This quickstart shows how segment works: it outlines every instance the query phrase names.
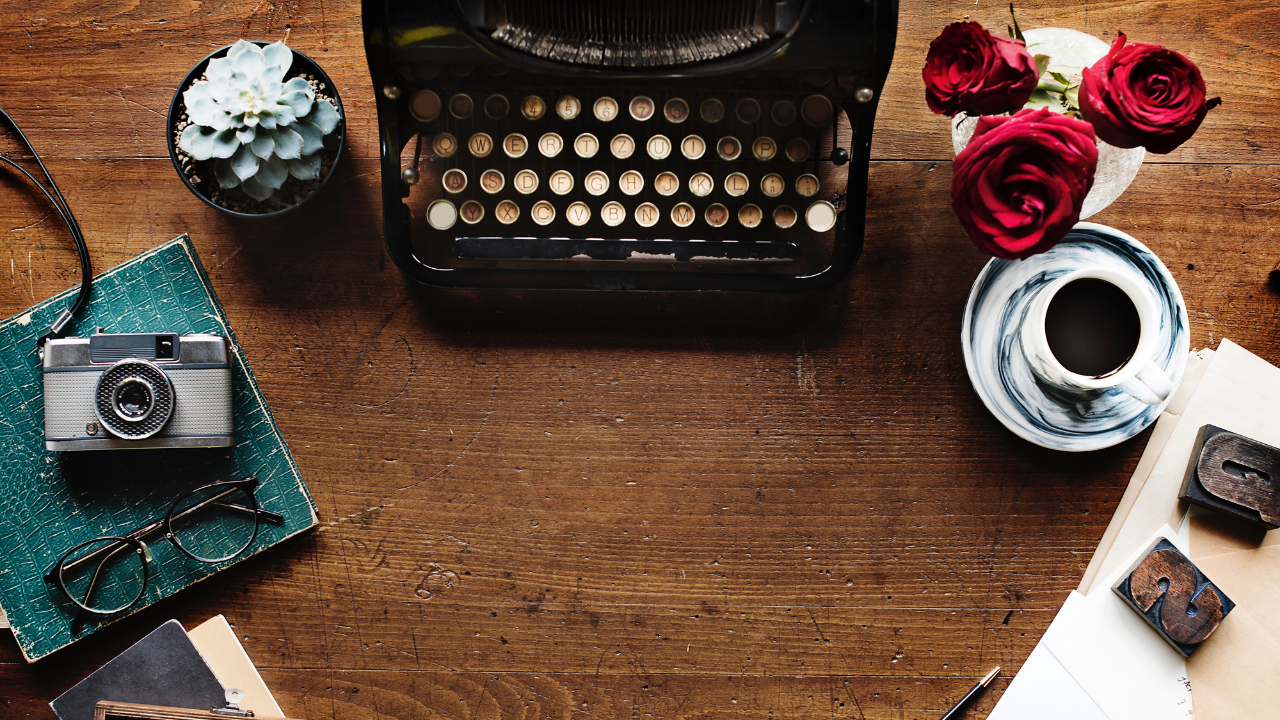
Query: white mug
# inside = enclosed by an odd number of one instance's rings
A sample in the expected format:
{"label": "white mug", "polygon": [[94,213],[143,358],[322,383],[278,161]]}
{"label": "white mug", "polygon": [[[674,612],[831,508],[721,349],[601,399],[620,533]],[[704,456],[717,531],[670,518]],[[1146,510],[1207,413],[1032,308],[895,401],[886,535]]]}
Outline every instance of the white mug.
{"label": "white mug", "polygon": [[[1101,390],[1118,386],[1123,392],[1148,405],[1158,405],[1164,402],[1173,391],[1173,386],[1166,372],[1154,363],[1153,358],[1157,345],[1162,314],[1150,291],[1146,280],[1131,272],[1099,267],[1076,270],[1061,277],[1044,287],[1032,301],[1020,327],[1020,340],[1023,351],[1033,373],[1047,383],[1066,390]],[[1049,348],[1045,325],[1050,302],[1058,292],[1069,283],[1080,279],[1099,279],[1110,283],[1125,293],[1132,302],[1137,312],[1140,324],[1139,340],[1131,357],[1117,370],[1103,376],[1086,376],[1067,370]]]}

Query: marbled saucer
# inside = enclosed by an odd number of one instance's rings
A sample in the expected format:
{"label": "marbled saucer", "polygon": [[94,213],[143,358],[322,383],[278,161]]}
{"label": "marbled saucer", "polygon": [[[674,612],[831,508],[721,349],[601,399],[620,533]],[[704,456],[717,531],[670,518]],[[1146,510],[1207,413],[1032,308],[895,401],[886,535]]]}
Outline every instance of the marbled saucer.
{"label": "marbled saucer", "polygon": [[1112,446],[1137,434],[1157,419],[1168,401],[1158,406],[1145,405],[1116,388],[1072,393],[1046,384],[1032,373],[1020,347],[1019,328],[1024,314],[1037,290],[1069,272],[1088,267],[1104,266],[1136,272],[1150,281],[1150,291],[1162,313],[1154,362],[1165,370],[1177,389],[1186,365],[1189,348],[1189,332],[1186,307],[1178,286],[1159,259],[1147,248],[1128,235],[1106,226],[1080,222],[1064,240],[1047,252],[1021,260],[991,259],[974,282],[966,308],[962,330],[963,352],[970,380],[986,407],[1012,432],[1037,445],[1064,451],[1088,451]]}

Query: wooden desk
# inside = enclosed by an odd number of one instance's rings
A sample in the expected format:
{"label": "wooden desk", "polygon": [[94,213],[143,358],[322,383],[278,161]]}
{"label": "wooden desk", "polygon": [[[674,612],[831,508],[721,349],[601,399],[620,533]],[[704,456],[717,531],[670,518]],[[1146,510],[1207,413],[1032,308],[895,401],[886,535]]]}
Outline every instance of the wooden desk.
{"label": "wooden desk", "polygon": [[[0,6],[0,100],[45,156],[88,235],[96,269],[105,269],[185,231],[190,232],[320,507],[322,527],[30,667],[8,635],[0,635],[0,715],[51,718],[47,702],[168,617],[192,624],[225,613],[288,715],[309,718],[778,717],[935,718],[996,663],[1007,669],[975,716],[988,712],[1083,572],[1148,436],[1083,456],[1048,452],[1014,438],[983,407],[968,383],[958,343],[963,301],[985,258],[967,241],[948,204],[951,151],[946,120],[928,113],[919,74],[929,40],[964,13],[994,29],[1007,23],[1003,3],[903,2],[896,61],[880,107],[865,256],[839,291],[793,300],[515,293],[487,295],[435,292],[410,283],[389,262],[381,241],[375,121],[357,5],[295,0],[10,3]],[[1184,148],[1149,160],[1123,198],[1093,219],[1133,234],[1165,259],[1190,307],[1193,348],[1230,338],[1272,362],[1280,362],[1280,298],[1264,281],[1280,257],[1280,114],[1276,110],[1280,17],[1267,1],[1078,4],[1066,0],[1028,0],[1019,6],[1023,27],[1058,26],[1164,44],[1194,58],[1223,104]],[[350,150],[324,200],[303,218],[236,223],[204,207],[178,180],[165,151],[165,114],[177,82],[209,50],[239,38],[285,40],[320,61],[338,85],[348,111]],[[77,282],[70,241],[54,215],[8,172],[0,176],[0,314],[6,316]]]}

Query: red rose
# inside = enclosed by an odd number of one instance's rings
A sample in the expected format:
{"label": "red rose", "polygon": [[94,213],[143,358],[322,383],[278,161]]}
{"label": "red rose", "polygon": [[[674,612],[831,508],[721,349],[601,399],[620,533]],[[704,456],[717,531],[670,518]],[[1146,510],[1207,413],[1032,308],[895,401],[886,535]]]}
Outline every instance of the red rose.
{"label": "red rose", "polygon": [[1220,98],[1206,99],[1205,83],[1196,65],[1181,54],[1156,45],[1134,43],[1126,46],[1126,36],[1121,32],[1106,56],[1084,71],[1079,94],[1081,115],[1093,125],[1099,139],[1121,148],[1144,147],[1151,152],[1161,154],[1169,153],[1193,135],[1210,109],[1221,102]]}
{"label": "red rose", "polygon": [[1035,61],[1022,41],[994,36],[976,22],[962,22],[948,25],[931,44],[922,73],[928,105],[934,113],[952,116],[961,111],[976,115],[1000,114],[1017,110],[1027,102],[1038,84],[1039,72]]}
{"label": "red rose", "polygon": [[974,243],[984,251],[1005,259],[1022,258],[1046,251],[1063,238],[1078,221],[1083,201],[1093,184],[1098,150],[1089,124],[1042,108],[1023,110],[1012,116],[981,117],[969,145],[955,157],[951,193],[952,207]]}

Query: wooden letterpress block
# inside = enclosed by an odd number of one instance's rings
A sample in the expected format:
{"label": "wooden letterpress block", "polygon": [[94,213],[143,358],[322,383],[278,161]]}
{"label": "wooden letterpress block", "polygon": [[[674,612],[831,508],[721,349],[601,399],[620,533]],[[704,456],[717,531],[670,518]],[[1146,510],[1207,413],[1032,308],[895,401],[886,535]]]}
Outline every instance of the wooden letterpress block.
{"label": "wooden letterpress block", "polygon": [[1200,430],[1184,478],[1179,498],[1270,530],[1280,527],[1280,450],[1212,425],[1205,425]]}
{"label": "wooden letterpress block", "polygon": [[1164,639],[1184,656],[1190,656],[1200,644],[1214,632],[1235,604],[1166,538],[1158,538],[1112,589],[1149,623]]}

